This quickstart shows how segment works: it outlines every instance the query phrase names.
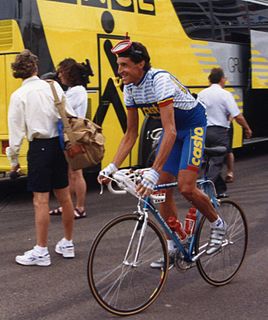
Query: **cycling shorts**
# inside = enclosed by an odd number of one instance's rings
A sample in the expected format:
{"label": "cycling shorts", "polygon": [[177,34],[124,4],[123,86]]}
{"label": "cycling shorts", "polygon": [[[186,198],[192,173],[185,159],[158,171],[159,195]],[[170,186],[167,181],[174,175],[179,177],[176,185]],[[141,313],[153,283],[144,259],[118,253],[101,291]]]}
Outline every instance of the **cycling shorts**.
{"label": "cycling shorts", "polygon": [[[188,111],[180,110],[176,113],[175,111],[175,118],[177,130],[177,136],[168,158],[166,162],[163,167],[163,171],[167,172],[177,177],[179,170],[190,170],[198,172],[200,167],[201,167],[203,154],[205,144],[206,130],[206,116],[204,107],[200,104],[198,104],[197,108]],[[159,148],[163,135],[163,133],[158,147]]]}

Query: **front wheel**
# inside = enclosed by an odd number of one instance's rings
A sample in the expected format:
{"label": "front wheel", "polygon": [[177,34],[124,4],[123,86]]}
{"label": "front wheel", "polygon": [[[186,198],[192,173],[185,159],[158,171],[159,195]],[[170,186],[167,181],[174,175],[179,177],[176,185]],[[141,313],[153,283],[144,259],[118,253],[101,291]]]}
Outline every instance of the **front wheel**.
{"label": "front wheel", "polygon": [[[235,202],[228,200],[222,200],[218,209],[218,213],[222,219],[226,222],[228,226],[226,239],[223,243],[222,248],[214,254],[210,255],[203,254],[197,261],[197,266],[200,273],[204,280],[213,285],[218,286],[225,285],[231,281],[240,268],[244,259],[247,247],[248,235],[247,223],[244,212],[242,210]],[[205,217],[202,217],[197,235],[196,247],[195,249],[197,253],[200,252],[206,248],[210,235],[210,225],[208,221]]]}
{"label": "front wheel", "polygon": [[[154,302],[158,296],[166,280],[168,271],[168,255],[166,245],[166,241],[162,233],[154,222],[148,219],[146,224],[144,218],[139,215],[133,214],[119,217],[109,222],[97,235],[93,243],[89,254],[88,263],[88,282],[93,295],[99,304],[108,311],[118,315],[132,315],[142,311]],[[163,269],[152,269],[149,264],[163,257],[165,261]],[[143,237],[141,237],[142,231],[145,231]]]}

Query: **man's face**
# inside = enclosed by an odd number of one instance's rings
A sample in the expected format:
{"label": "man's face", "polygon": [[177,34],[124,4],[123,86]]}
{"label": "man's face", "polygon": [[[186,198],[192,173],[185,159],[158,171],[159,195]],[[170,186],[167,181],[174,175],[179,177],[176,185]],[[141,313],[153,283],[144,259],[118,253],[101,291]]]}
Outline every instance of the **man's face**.
{"label": "man's face", "polygon": [[65,72],[63,72],[60,68],[58,71],[58,77],[63,85],[69,86],[68,85]]}
{"label": "man's face", "polygon": [[145,63],[146,62],[142,61],[138,63],[134,63],[129,57],[118,57],[117,60],[118,68],[118,72],[122,79],[124,85],[125,84],[126,85],[131,83],[138,84],[142,78],[144,74],[144,70],[143,69]]}
{"label": "man's face", "polygon": [[227,79],[225,76],[221,78],[220,83],[219,83],[222,88],[226,87],[225,86],[225,84],[227,80]]}

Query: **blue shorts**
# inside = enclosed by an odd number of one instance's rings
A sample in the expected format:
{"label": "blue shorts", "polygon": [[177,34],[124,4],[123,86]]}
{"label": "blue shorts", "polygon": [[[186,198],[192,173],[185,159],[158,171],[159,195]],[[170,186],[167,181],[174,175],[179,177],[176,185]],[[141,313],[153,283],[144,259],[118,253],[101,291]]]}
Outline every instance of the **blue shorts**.
{"label": "blue shorts", "polygon": [[197,107],[189,111],[181,110],[175,114],[177,133],[177,137],[166,162],[163,167],[163,171],[167,172],[177,177],[179,170],[190,170],[198,172],[200,167],[201,167],[203,154],[205,144],[206,130],[206,117],[205,108],[199,103]]}

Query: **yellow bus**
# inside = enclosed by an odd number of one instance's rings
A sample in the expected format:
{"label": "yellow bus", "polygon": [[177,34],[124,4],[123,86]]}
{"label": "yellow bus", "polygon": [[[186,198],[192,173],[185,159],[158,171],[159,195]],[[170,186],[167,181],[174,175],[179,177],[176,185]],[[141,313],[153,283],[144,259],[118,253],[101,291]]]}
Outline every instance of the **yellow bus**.
{"label": "yellow bus", "polygon": [[[10,94],[20,85],[20,81],[14,79],[11,74],[10,65],[16,55],[26,47],[39,56],[39,75],[54,71],[58,63],[65,58],[71,57],[80,62],[89,59],[95,74],[88,86],[88,116],[103,127],[103,131],[106,138],[106,154],[101,166],[107,165],[111,160],[126,129],[126,112],[124,108],[122,96],[122,87],[118,81],[116,59],[109,49],[128,32],[132,40],[144,43],[148,49],[154,67],[166,69],[172,73],[193,92],[197,93],[208,85],[208,74],[211,68],[218,66],[223,68],[228,78],[228,89],[233,93],[238,104],[253,130],[254,134],[252,141],[268,139],[268,10],[267,1],[243,0],[198,0],[192,1],[168,0],[0,0],[0,173],[3,178],[10,167],[5,154],[8,139],[7,116]],[[124,162],[123,166],[145,165],[153,143],[153,137],[161,125],[157,120],[146,119],[140,123],[140,138],[129,157]],[[233,147],[242,147],[245,142],[240,127],[235,126]],[[27,173],[26,159],[27,143],[25,142],[21,151],[20,160],[23,172]]]}

